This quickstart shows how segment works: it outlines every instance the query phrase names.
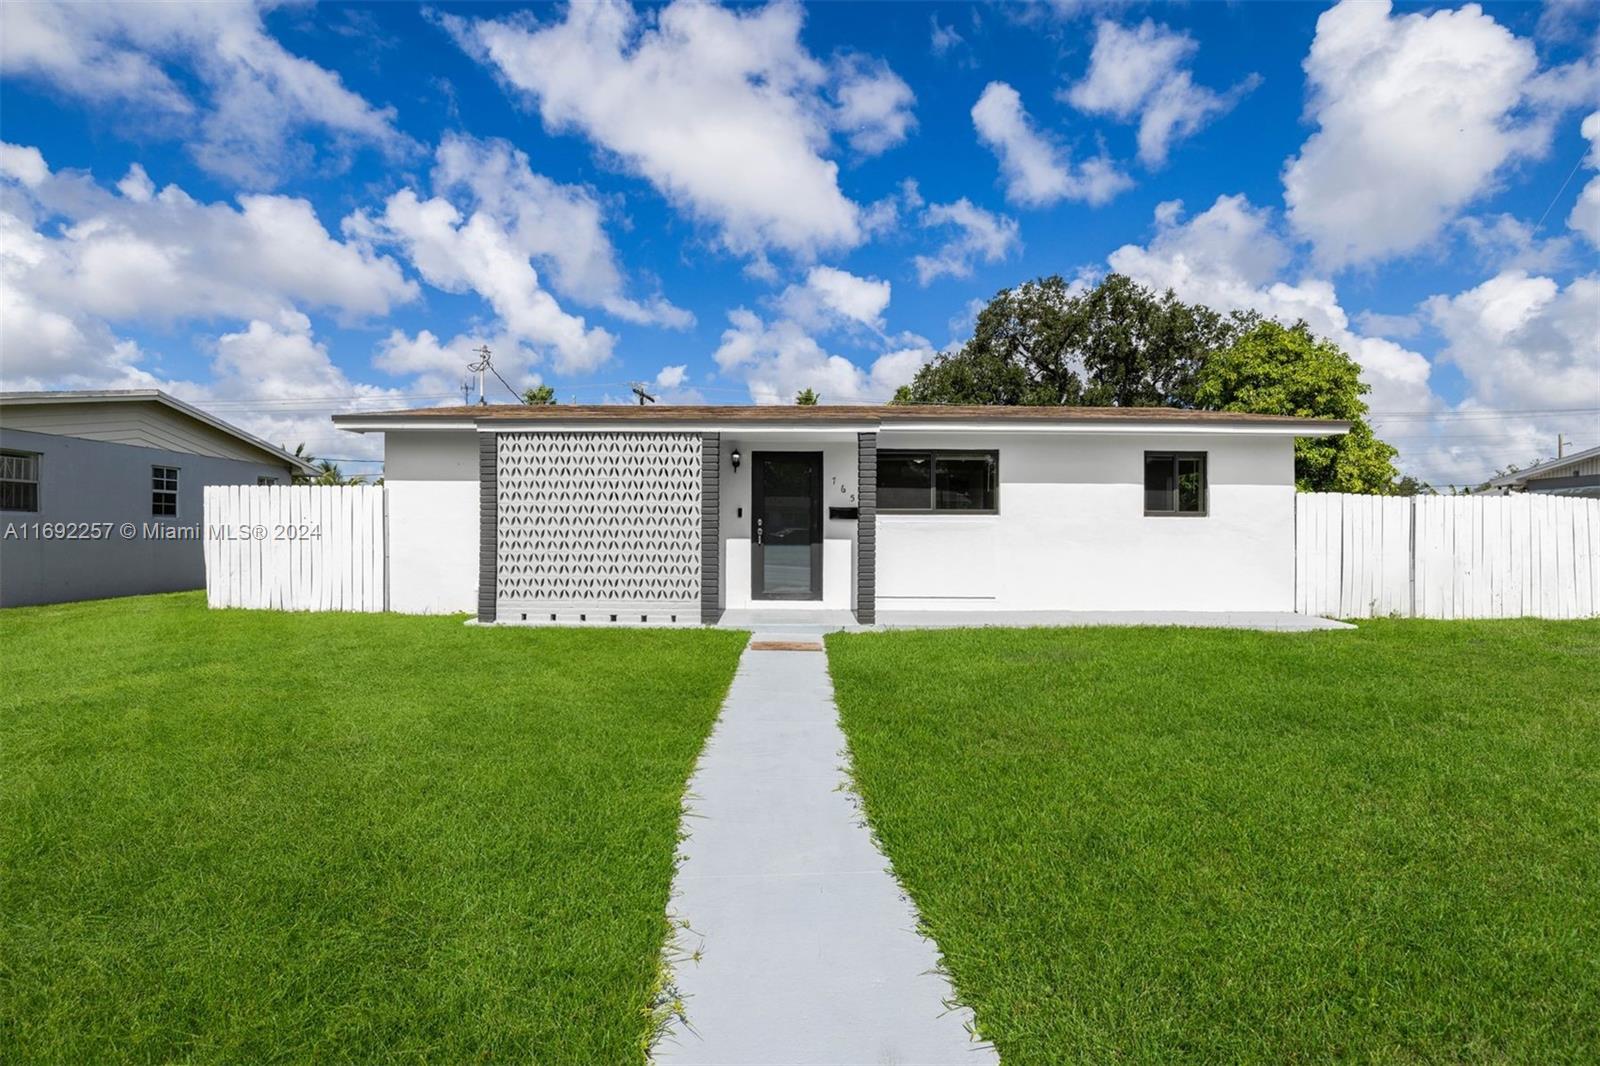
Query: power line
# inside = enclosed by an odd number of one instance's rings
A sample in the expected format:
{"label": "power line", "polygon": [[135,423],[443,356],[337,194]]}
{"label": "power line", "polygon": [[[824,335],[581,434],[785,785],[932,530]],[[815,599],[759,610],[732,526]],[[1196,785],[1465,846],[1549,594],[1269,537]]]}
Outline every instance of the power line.
{"label": "power line", "polygon": [[1579,156],[1577,161],[1535,225],[1530,232],[1530,236],[1536,234],[1541,228],[1553,208],[1560,199],[1566,188],[1583,164],[1584,160],[1588,153],[1586,149],[1584,154]]}

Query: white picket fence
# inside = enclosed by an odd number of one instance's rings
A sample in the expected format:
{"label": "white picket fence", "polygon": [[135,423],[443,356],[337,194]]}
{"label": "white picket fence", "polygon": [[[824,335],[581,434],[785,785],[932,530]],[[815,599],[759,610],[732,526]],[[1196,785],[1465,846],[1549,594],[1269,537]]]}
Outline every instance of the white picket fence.
{"label": "white picket fence", "polygon": [[208,606],[311,611],[381,611],[387,608],[385,490],[380,486],[233,486],[208,486],[204,493],[204,548]]}
{"label": "white picket fence", "polygon": [[[1299,613],[1344,618],[1399,616],[1451,619],[1521,617],[1578,618],[1600,616],[1600,501],[1542,495],[1401,498],[1343,494],[1298,494],[1295,503],[1295,610]],[[387,609],[386,497],[381,486],[212,486],[204,494],[204,548],[208,606],[283,610],[379,611]]]}
{"label": "white picket fence", "polygon": [[1600,615],[1600,500],[1536,495],[1395,498],[1345,494],[1299,494],[1296,498],[1296,612],[1348,619],[1394,615],[1443,619],[1531,617],[1562,619]]}

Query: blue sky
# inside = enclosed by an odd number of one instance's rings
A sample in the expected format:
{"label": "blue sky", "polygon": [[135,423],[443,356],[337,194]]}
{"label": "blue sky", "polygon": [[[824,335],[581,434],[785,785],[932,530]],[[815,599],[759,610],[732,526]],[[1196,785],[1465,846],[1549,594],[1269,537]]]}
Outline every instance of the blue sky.
{"label": "blue sky", "polygon": [[1557,432],[1582,447],[1600,444],[1600,73],[1595,6],[1575,3],[1412,6],[1289,3],[692,5],[664,6],[8,5],[0,53],[2,376],[6,388],[161,386],[265,435],[328,455],[368,457],[375,442],[341,437],[325,421],[329,410],[430,405],[458,396],[469,350],[487,341],[511,383],[550,382],[564,401],[615,402],[644,380],[667,402],[776,402],[809,385],[831,402],[882,400],[923,362],[965,338],[975,304],[1002,287],[1054,272],[1088,285],[1111,268],[1209,305],[1304,318],[1362,362],[1380,430],[1402,448],[1404,467],[1437,481],[1464,482],[1553,451]]}

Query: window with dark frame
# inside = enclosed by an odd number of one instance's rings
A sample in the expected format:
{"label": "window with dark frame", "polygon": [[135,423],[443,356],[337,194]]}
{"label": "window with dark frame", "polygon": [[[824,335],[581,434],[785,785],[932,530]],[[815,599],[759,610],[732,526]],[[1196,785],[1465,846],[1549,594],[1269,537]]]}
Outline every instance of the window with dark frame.
{"label": "window with dark frame", "polygon": [[1203,516],[1207,514],[1207,457],[1205,452],[1145,452],[1144,460],[1145,515],[1150,516]]}
{"label": "window with dark frame", "polygon": [[0,511],[38,512],[39,455],[34,453],[5,452],[0,454]]}
{"label": "window with dark frame", "polygon": [[878,453],[877,501],[880,513],[997,513],[998,451],[906,450],[883,450]]}
{"label": "window with dark frame", "polygon": [[152,468],[152,516],[176,516],[178,512],[178,484],[179,468],[156,466]]}
{"label": "window with dark frame", "polygon": [[266,476],[262,475],[257,477],[257,486],[273,486],[278,485],[280,479],[276,477]]}

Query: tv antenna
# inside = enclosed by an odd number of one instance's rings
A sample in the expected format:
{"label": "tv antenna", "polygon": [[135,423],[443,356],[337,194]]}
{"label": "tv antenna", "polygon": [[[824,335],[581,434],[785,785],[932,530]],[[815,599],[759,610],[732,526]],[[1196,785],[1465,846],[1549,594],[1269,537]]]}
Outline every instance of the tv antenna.
{"label": "tv antenna", "polygon": [[646,383],[642,382],[633,382],[631,385],[631,391],[637,397],[640,406],[644,406],[647,402],[652,403],[657,403],[657,398],[648,392]]}
{"label": "tv antenna", "polygon": [[492,352],[488,345],[484,344],[473,352],[481,357],[477,362],[469,364],[468,370],[477,374],[479,405],[487,405],[484,384],[484,371],[488,371],[520,401],[521,397],[517,390],[510,385],[492,364],[491,358]]}

